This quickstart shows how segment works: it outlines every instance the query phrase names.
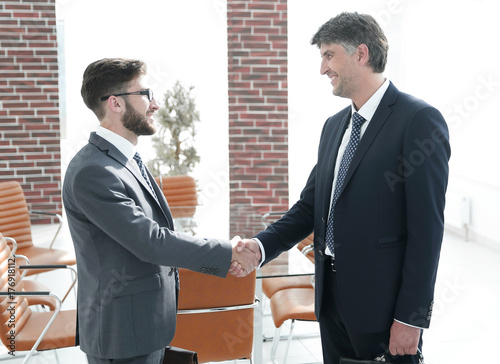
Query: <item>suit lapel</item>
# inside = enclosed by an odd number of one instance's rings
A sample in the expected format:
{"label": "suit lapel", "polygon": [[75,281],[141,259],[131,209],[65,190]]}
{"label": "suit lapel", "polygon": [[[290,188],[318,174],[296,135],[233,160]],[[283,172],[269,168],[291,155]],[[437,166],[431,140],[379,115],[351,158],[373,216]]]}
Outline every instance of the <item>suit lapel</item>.
{"label": "suit lapel", "polygon": [[163,193],[159,188],[156,183],[153,176],[150,173],[148,169],[146,169],[150,182],[154,190],[156,197],[155,197],[146,181],[145,181],[136,164],[130,160],[126,161],[125,166],[134,176],[160,208],[170,224],[170,226],[173,230],[173,221],[166,198],[164,197]]}
{"label": "suit lapel", "polygon": [[[157,197],[157,201],[168,220],[173,231],[173,219],[169,208],[168,203],[162,191],[151,174],[148,169],[146,169],[146,173],[147,173],[150,180],[152,186]],[[150,189],[148,185],[146,190],[150,191]],[[154,198],[153,194],[151,193],[152,197]],[[165,213],[166,210],[169,213]],[[143,182],[143,186],[145,185]]]}
{"label": "suit lapel", "polygon": [[92,132],[89,142],[97,146],[102,151],[106,153],[110,157],[114,159],[125,167],[136,179],[156,202],[169,222],[170,224],[170,228],[173,229],[173,221],[168,204],[162,192],[158,187],[154,179],[147,169],[147,172],[158,199],[155,198],[150,188],[147,184],[135,163],[127,159],[124,154],[119,151],[115,146],[103,138]]}
{"label": "suit lapel", "polygon": [[[124,165],[134,176],[143,187],[147,190],[150,195],[154,198],[154,197],[150,189],[139,170],[136,164],[132,160],[128,160]],[[111,154],[110,152],[110,156],[112,156]]]}
{"label": "suit lapel", "polygon": [[397,97],[398,90],[391,82],[388,88],[374,114],[363,136],[360,141],[349,167],[342,188],[341,193],[347,184],[375,138],[386,121],[392,112],[391,105],[393,105]]}

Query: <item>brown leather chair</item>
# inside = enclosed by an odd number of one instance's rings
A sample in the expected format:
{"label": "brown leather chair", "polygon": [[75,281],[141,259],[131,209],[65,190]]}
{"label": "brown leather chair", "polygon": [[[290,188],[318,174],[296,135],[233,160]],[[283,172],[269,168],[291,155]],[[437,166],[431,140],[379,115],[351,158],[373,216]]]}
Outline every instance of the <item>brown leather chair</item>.
{"label": "brown leather chair", "polygon": [[289,349],[293,334],[294,325],[296,320],[311,321],[316,321],[314,304],[315,296],[313,288],[288,288],[276,292],[271,298],[271,311],[276,330],[271,351],[271,362],[276,363],[275,358],[280,336],[281,327],[286,320],[291,320],[290,329],[286,348],[283,363],[286,363]]}
{"label": "brown leather chair", "polygon": [[[292,277],[275,277],[262,279],[262,290],[265,296],[270,299],[275,293],[281,290],[291,288],[312,288],[313,286],[310,276],[296,276]],[[312,234],[297,244],[297,248],[314,264],[314,250],[312,249],[314,242],[314,234]],[[262,223],[265,228],[278,217],[282,216],[285,212],[271,212],[263,215],[261,219]]]}
{"label": "brown leather chair", "polygon": [[[9,351],[29,351],[22,363],[28,363],[36,350],[48,350],[74,346],[76,331],[76,310],[61,311],[61,302],[58,297],[48,291],[26,291],[22,280],[17,272],[20,268],[13,264],[14,259],[4,237],[0,234],[0,250],[7,259],[7,277],[3,273],[0,277],[0,338],[2,342]],[[50,297],[57,302],[54,312],[35,312],[31,310],[28,297]]]}
{"label": "brown leather chair", "polygon": [[[10,275],[13,286],[10,287],[16,291],[20,291],[18,285],[21,280],[20,270],[14,268],[18,260],[14,258],[8,245],[6,240],[9,239],[4,237],[0,232],[0,279],[7,282]],[[49,308],[52,312],[57,306],[56,300],[51,297],[29,297],[29,305],[41,305]],[[28,280],[24,280],[24,290],[31,291],[47,291],[48,289],[46,286],[39,282]]]}
{"label": "brown leather chair", "polygon": [[[313,288],[312,277],[310,276],[293,276],[291,277],[278,277],[266,278],[262,279],[262,290],[266,297],[270,298],[277,292],[284,289],[293,288]],[[314,264],[314,252],[311,248],[313,245],[314,234],[312,234],[302,241],[298,243],[296,247]]]}
{"label": "brown leather chair", "polygon": [[[76,258],[74,253],[58,249],[52,248],[60,228],[61,224],[61,220],[58,214],[43,212],[32,212],[32,213],[55,216],[60,219],[60,225],[48,248],[33,245],[31,229],[30,214],[21,185],[16,181],[7,181],[5,182],[0,182],[0,230],[3,234],[16,240],[18,245],[17,250],[14,254],[20,254],[29,258],[31,265],[76,265]],[[45,270],[31,270],[26,274],[31,275],[50,270],[50,268]]]}
{"label": "brown leather chair", "polygon": [[226,279],[199,273],[180,268],[180,290],[176,332],[171,345],[197,352],[199,363],[218,361],[222,361],[251,358],[253,343],[254,309],[257,304],[255,297],[255,290],[256,276],[255,271],[243,279],[228,275]]}
{"label": "brown leather chair", "polygon": [[[13,239],[9,237],[5,237],[0,233],[0,275],[3,277],[7,277],[9,268],[14,264],[19,268],[15,270],[15,277],[14,282],[18,282],[23,281],[23,289],[26,291],[48,291],[48,288],[43,284],[37,281],[24,279],[24,276],[28,273],[30,269],[36,269],[36,267],[31,266],[28,258],[24,256],[12,253],[17,250],[17,242]],[[33,296],[35,297],[29,297],[28,301],[30,306],[40,305],[40,306],[45,307],[52,311],[56,310],[57,303],[55,299],[51,297]],[[51,266],[51,270],[58,269],[68,269],[72,271],[74,279],[68,288],[61,302],[64,302],[70,292],[76,284],[77,278],[77,273],[74,268],[66,265],[62,265],[58,266]],[[8,241],[13,247],[12,252],[7,244]],[[14,258],[14,263],[8,259],[13,259],[8,255],[11,254]],[[19,265],[20,261],[25,263],[23,265]]]}
{"label": "brown leather chair", "polygon": [[188,218],[194,216],[198,202],[197,195],[196,183],[193,177],[185,175],[186,176],[167,176],[155,177],[155,180],[166,198],[170,208],[173,218]]}

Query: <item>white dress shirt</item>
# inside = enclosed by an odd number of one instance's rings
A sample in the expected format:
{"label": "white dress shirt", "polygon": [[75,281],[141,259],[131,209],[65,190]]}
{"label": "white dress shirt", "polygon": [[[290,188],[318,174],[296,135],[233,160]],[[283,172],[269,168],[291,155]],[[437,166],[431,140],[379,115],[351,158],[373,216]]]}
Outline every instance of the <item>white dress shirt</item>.
{"label": "white dress shirt", "polygon": [[105,128],[99,125],[96,130],[96,134],[106,140],[117,148],[129,161],[133,161],[133,165],[137,167],[137,171],[141,172],[137,163],[133,158],[136,152],[136,147],[130,142],[126,139],[110,130]]}
{"label": "white dress shirt", "polygon": [[[334,192],[340,166],[343,155],[347,147],[352,131],[352,116],[356,111],[366,120],[361,127],[360,136],[360,142],[375,112],[379,105],[381,100],[388,88],[390,83],[387,78],[379,88],[359,110],[356,110],[354,104],[352,104],[351,119],[342,139],[341,144],[339,148],[335,165],[334,175],[332,189],[330,199],[330,211],[331,211]],[[327,245],[325,252],[326,254],[331,256],[333,255]]]}

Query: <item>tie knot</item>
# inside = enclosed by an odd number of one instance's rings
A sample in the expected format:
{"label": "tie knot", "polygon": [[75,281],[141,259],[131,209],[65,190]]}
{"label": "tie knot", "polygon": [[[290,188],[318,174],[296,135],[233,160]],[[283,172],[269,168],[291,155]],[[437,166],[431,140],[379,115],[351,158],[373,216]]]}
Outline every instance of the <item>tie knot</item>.
{"label": "tie knot", "polygon": [[137,163],[141,163],[142,165],[142,160],[140,154],[136,152],[133,158]]}
{"label": "tie knot", "polygon": [[353,115],[353,126],[357,128],[360,128],[362,124],[367,120],[358,113],[356,111]]}
{"label": "tie knot", "polygon": [[146,174],[145,170],[145,166],[139,153],[135,153],[134,157],[133,158],[138,166],[140,170],[142,175],[146,178],[145,176]]}

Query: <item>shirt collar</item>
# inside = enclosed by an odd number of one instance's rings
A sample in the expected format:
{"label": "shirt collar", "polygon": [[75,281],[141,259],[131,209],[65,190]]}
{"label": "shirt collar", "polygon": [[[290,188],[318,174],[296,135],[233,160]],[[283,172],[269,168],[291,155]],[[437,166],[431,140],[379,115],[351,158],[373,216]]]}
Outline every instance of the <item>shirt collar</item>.
{"label": "shirt collar", "polygon": [[134,156],[136,152],[136,147],[126,139],[108,129],[101,126],[97,126],[96,134],[103,138],[116,147],[127,159],[127,160],[131,160]]}
{"label": "shirt collar", "polygon": [[354,104],[352,104],[352,113],[357,112],[368,121],[370,121],[379,105],[381,100],[389,86],[390,82],[387,78],[384,82],[378,89],[362,107],[358,110],[355,109]]}

